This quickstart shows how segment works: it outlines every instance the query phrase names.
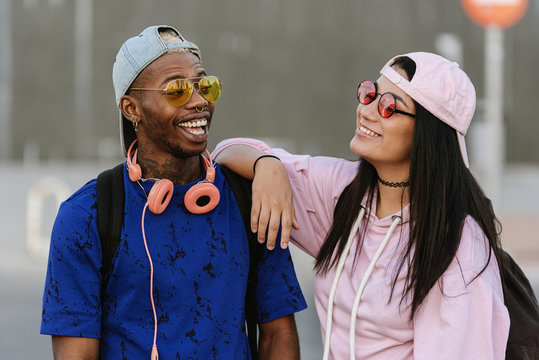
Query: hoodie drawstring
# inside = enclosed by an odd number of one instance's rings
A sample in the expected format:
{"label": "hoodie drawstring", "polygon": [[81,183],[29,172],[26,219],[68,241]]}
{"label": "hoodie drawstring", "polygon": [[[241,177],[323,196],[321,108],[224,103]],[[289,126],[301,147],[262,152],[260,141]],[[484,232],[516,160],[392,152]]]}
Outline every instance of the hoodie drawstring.
{"label": "hoodie drawstring", "polygon": [[[329,356],[334,300],[340,276],[352,245],[359,229],[360,224],[365,215],[366,209],[362,207],[355,222],[352,227],[346,244],[338,263],[336,271],[332,284],[329,296],[327,314],[323,360],[327,360]],[[360,299],[369,277],[372,271],[389,240],[394,230],[402,220],[401,216],[394,215],[392,223],[384,239],[380,244],[367,269],[363,277],[356,295],[354,302],[350,319],[350,330],[349,334],[350,346],[350,359],[355,360],[355,326]]]}
{"label": "hoodie drawstring", "polygon": [[372,271],[389,240],[394,230],[398,225],[402,219],[400,216],[393,216],[393,221],[385,237],[378,247],[378,248],[369,265],[363,277],[357,292],[354,302],[350,319],[350,330],[349,334],[350,340],[350,359],[355,360],[355,332],[358,309],[361,295],[364,289]]}
{"label": "hoodie drawstring", "polygon": [[347,242],[339,260],[334,278],[332,284],[328,301],[328,307],[326,321],[325,343],[324,346],[323,360],[327,360],[329,355],[333,310],[333,305],[339,278],[341,274],[343,268],[351,246],[355,237],[357,233],[361,222],[366,212],[366,208],[361,207],[359,214],[351,229]]}

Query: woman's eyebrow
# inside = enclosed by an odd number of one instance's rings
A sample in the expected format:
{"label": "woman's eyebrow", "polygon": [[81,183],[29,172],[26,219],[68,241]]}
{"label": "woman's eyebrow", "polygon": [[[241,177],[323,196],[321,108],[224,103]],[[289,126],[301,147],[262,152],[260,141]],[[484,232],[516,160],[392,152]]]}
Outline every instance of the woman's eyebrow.
{"label": "woman's eyebrow", "polygon": [[[405,108],[409,108],[409,107],[406,103],[403,98],[398,95],[391,92],[388,92],[395,96],[396,99],[399,100],[401,100],[399,101],[407,107]],[[378,86],[377,83],[378,82],[373,82],[377,85],[375,86]],[[382,94],[381,92],[380,94]]]}
{"label": "woman's eyebrow", "polygon": [[404,100],[404,99],[399,96],[395,94],[393,94],[397,100],[401,100],[399,101],[407,107],[405,108],[409,108],[409,106],[407,104]]}

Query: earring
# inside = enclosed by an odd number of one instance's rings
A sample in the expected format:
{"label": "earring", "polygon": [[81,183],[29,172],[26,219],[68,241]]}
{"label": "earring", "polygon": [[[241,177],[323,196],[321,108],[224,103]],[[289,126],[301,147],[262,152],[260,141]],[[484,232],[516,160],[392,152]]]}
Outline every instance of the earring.
{"label": "earring", "polygon": [[137,134],[139,130],[138,125],[138,121],[134,120],[136,121],[133,121],[133,124],[134,130]]}

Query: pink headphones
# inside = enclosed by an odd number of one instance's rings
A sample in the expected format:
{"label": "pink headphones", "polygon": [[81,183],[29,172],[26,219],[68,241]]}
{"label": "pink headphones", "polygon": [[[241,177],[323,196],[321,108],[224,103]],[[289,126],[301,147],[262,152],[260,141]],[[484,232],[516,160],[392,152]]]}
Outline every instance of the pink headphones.
{"label": "pink headphones", "polygon": [[[210,153],[205,148],[206,157],[201,155],[206,173],[206,178],[189,189],[185,195],[184,199],[184,203],[188,211],[194,214],[201,214],[206,213],[214,209],[220,201],[220,194],[218,188],[213,184],[215,177],[215,169],[213,165]],[[173,183],[167,179],[161,179],[156,181],[149,193],[147,200],[149,210],[155,214],[161,214],[167,207],[171,199],[174,188]],[[129,177],[131,181],[136,182],[142,179],[142,171],[140,165],[137,164],[137,158],[138,148],[132,152],[133,147],[137,140],[135,139],[128,149],[127,161]]]}

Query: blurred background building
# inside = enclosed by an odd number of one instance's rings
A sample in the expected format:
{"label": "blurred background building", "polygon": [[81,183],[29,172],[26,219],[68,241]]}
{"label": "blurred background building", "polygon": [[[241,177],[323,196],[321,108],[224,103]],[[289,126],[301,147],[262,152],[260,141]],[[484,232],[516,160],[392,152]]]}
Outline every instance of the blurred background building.
{"label": "blurred background building", "polygon": [[[469,75],[476,87],[478,99],[476,118],[467,138],[472,171],[481,182],[489,180],[489,143],[490,139],[484,135],[486,80],[485,31],[467,19],[459,1],[433,0],[378,1],[355,0],[136,0],[0,0],[0,180],[6,198],[0,208],[0,225],[5,231],[0,242],[0,348],[20,358],[33,359],[49,358],[49,338],[38,335],[47,244],[58,201],[103,170],[123,160],[119,144],[118,111],[115,105],[111,74],[116,53],[123,42],[154,23],[176,26],[183,35],[201,47],[204,67],[223,80],[223,95],[218,102],[211,129],[210,149],[221,139],[238,136],[258,137],[294,152],[337,156],[354,159],[347,145],[355,130],[356,86],[362,79],[376,79],[381,66],[393,55],[414,51],[432,51],[456,61]],[[539,97],[539,1],[531,0],[522,21],[503,32],[503,43],[499,50],[503,60],[502,149],[499,161],[502,165],[499,191],[487,189],[487,195],[494,193],[496,206],[504,227],[503,244],[523,266],[537,289],[539,284],[539,124],[535,103]],[[304,359],[317,359],[321,346],[317,320],[313,310],[299,317]],[[297,267],[308,294],[312,285],[311,260],[295,252]]]}

